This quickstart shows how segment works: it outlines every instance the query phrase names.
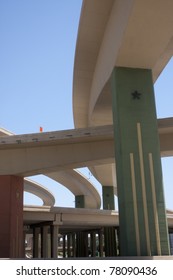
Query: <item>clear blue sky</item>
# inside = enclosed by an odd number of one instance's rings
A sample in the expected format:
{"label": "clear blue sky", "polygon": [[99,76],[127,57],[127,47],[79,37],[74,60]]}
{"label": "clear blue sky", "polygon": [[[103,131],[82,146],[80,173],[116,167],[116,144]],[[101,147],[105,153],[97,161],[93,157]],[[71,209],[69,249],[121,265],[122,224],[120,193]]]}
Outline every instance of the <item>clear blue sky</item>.
{"label": "clear blue sky", "polygon": [[[1,99],[0,122],[0,126],[18,134],[39,132],[39,127],[42,126],[44,131],[59,130],[73,128],[72,97],[72,88],[74,57],[78,25],[82,0],[0,0],[0,93]],[[166,117],[173,117],[173,104],[171,97],[173,86],[172,72],[173,68],[173,61],[171,61],[156,83],[155,88],[157,112],[159,118]],[[61,206],[74,206],[74,196],[65,188],[54,182],[42,176],[38,176],[37,181],[42,183],[52,191],[57,198],[56,205]],[[173,209],[173,203],[172,199],[173,195],[173,158],[162,159],[166,206]],[[39,199],[34,198],[31,194],[24,197],[26,203],[39,203]],[[89,172],[85,173],[89,178]]]}

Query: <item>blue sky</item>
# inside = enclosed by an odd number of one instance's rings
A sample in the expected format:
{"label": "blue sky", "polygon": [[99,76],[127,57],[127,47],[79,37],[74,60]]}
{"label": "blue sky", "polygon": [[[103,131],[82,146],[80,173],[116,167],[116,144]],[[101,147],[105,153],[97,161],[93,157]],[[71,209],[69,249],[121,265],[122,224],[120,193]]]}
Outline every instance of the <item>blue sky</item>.
{"label": "blue sky", "polygon": [[[73,70],[76,41],[80,12],[82,0],[0,0],[0,93],[1,99],[0,122],[0,126],[18,134],[39,132],[40,125],[45,131],[59,130],[73,128],[72,95]],[[173,105],[171,101],[173,84],[172,74],[173,66],[173,61],[171,61],[156,83],[155,89],[157,112],[159,118],[173,116]],[[68,190],[55,182],[42,176],[38,176],[37,181],[43,184],[50,189],[57,198],[56,203],[59,206],[74,206],[74,197]],[[172,184],[173,180],[173,158],[162,159],[166,203],[167,207],[173,209],[173,188]],[[40,203],[40,200],[31,195],[25,196],[25,203]],[[88,171],[84,171],[88,178],[94,180]],[[98,183],[97,186],[100,190]]]}

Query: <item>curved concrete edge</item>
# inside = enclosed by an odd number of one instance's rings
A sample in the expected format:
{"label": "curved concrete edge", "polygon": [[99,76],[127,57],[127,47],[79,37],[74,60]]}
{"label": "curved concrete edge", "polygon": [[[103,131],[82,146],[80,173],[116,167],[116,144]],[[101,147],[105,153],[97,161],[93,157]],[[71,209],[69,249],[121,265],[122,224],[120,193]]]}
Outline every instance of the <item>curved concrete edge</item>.
{"label": "curved concrete edge", "polygon": [[[24,178],[24,191],[30,193],[34,194],[35,195],[40,198],[43,202],[43,206],[54,206],[55,202],[55,198],[51,192],[43,186],[40,184],[30,179],[26,178]],[[0,137],[8,136],[12,136],[15,134],[4,128],[0,128]]]}
{"label": "curved concrete edge", "polygon": [[[76,46],[73,83],[73,110],[75,127],[86,127],[89,125],[103,125],[102,119],[98,124],[100,117],[92,123],[88,123],[92,117],[100,96],[106,84],[109,80],[114,66],[152,69],[154,82],[163,70],[166,65],[171,58],[173,53],[173,47],[172,30],[170,27],[172,24],[172,17],[171,10],[173,3],[168,0],[166,5],[164,1],[145,1],[123,0],[111,1],[113,0],[101,1],[97,0],[91,1],[84,0],[81,13]],[[103,111],[101,111],[103,119],[107,117],[107,113],[103,115]],[[132,38],[138,38],[138,40],[132,40]],[[141,33],[141,25],[143,28]]]}
{"label": "curved concrete edge", "polygon": [[[116,183],[114,179],[112,182],[112,173],[108,172],[109,176],[106,176],[102,166],[110,163],[111,169],[114,158],[113,131],[112,126],[105,126],[83,129],[73,129],[68,131],[59,132],[44,133],[36,134],[39,141],[35,143],[33,139],[33,134],[13,136],[1,137],[1,175],[10,174],[19,175],[25,166],[26,170],[30,167],[31,169],[30,174],[23,173],[24,177],[31,175],[35,175],[34,171],[38,169],[37,174],[44,174],[68,188],[76,195],[84,195],[87,208],[100,208],[100,198],[94,187],[85,177],[74,172],[73,168],[83,166],[89,164],[88,166],[94,168],[94,166],[98,166],[96,171],[98,181],[103,185],[110,185],[116,187]],[[172,138],[173,140],[173,120],[169,118],[170,119],[158,120],[158,126],[161,150],[161,156],[172,155],[173,151]],[[53,145],[49,135],[54,136]],[[20,165],[19,167],[15,161],[17,157]],[[16,143],[16,139],[20,140],[20,144]],[[3,173],[3,168],[6,168],[6,173]],[[28,161],[28,157],[30,160],[30,166]],[[79,145],[81,149],[77,149]],[[4,139],[6,140],[4,145]],[[88,145],[86,150],[86,144]],[[45,165],[43,169],[43,164]]]}
{"label": "curved concrete edge", "polygon": [[30,179],[26,178],[24,178],[24,191],[27,192],[31,193],[35,195],[40,198],[43,202],[43,205],[46,206],[54,206],[55,202],[55,198],[51,192],[46,188],[42,185]]}
{"label": "curved concrete edge", "polygon": [[[83,195],[85,199],[85,207],[87,208],[98,209],[101,207],[101,199],[99,194],[97,190],[93,184],[81,173],[79,171],[75,170],[71,170],[57,171],[45,174],[42,174],[52,179],[61,184],[65,187],[69,189],[74,195]],[[50,191],[40,184],[30,179],[26,178],[24,180],[24,191],[31,193],[37,196],[43,201],[43,205],[46,206],[53,206],[55,203],[55,199],[53,195]],[[3,128],[0,128],[0,137],[9,136],[15,136],[13,133]],[[47,133],[39,134],[41,133],[35,135],[45,138],[44,135],[48,135],[47,137],[51,135],[53,134],[51,133]],[[67,131],[65,131],[65,137],[62,131],[62,133],[60,132],[62,138],[66,137]],[[26,136],[28,141],[28,135],[23,135]],[[31,139],[34,134],[31,134]],[[51,141],[49,137],[48,141]],[[16,137],[18,137],[17,134]]]}
{"label": "curved concrete edge", "polygon": [[83,195],[85,200],[85,207],[88,208],[100,208],[101,204],[101,199],[99,194],[96,188],[95,187],[83,174],[76,170],[65,170],[63,171],[62,171],[47,173],[45,175],[54,180],[58,182],[69,189],[75,196],[79,195]]}
{"label": "curved concrete edge", "polygon": [[0,130],[0,137],[7,136],[14,135],[14,134],[6,129],[1,127]]}

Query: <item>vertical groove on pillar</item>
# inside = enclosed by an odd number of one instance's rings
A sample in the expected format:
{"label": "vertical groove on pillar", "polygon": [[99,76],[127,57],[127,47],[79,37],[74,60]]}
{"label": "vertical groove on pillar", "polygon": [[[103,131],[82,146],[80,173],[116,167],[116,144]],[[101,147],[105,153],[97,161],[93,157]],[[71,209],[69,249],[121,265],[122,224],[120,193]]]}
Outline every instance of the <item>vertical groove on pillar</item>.
{"label": "vertical groove on pillar", "polygon": [[153,205],[154,219],[155,225],[156,239],[157,251],[158,255],[161,255],[160,237],[159,225],[158,220],[158,215],[157,206],[156,195],[155,182],[154,175],[153,160],[152,153],[149,153],[149,163],[150,171],[151,183],[152,197]]}
{"label": "vertical groove on pillar", "polygon": [[130,162],[131,172],[132,188],[133,201],[134,213],[135,226],[136,240],[137,250],[137,254],[139,257],[141,253],[140,244],[140,238],[139,231],[138,214],[137,203],[136,186],[135,174],[134,165],[134,157],[133,153],[130,153]]}
{"label": "vertical groove on pillar", "polygon": [[140,123],[137,123],[137,127],[138,145],[139,153],[140,165],[141,181],[142,189],[142,193],[144,209],[144,213],[145,229],[146,234],[147,248],[148,255],[151,255],[150,242],[149,226],[148,217],[148,209],[147,205],[146,190],[145,178],[144,171],[144,164],[143,155],[142,140],[141,131],[141,127]]}

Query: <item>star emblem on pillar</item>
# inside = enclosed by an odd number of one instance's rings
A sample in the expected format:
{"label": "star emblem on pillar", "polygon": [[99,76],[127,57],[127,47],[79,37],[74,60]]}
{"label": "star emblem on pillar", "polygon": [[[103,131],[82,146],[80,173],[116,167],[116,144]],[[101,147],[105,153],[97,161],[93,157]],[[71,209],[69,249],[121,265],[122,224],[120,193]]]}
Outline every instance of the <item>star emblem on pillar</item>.
{"label": "star emblem on pillar", "polygon": [[136,89],[135,91],[131,93],[133,99],[140,99],[141,97],[141,93],[139,93]]}

